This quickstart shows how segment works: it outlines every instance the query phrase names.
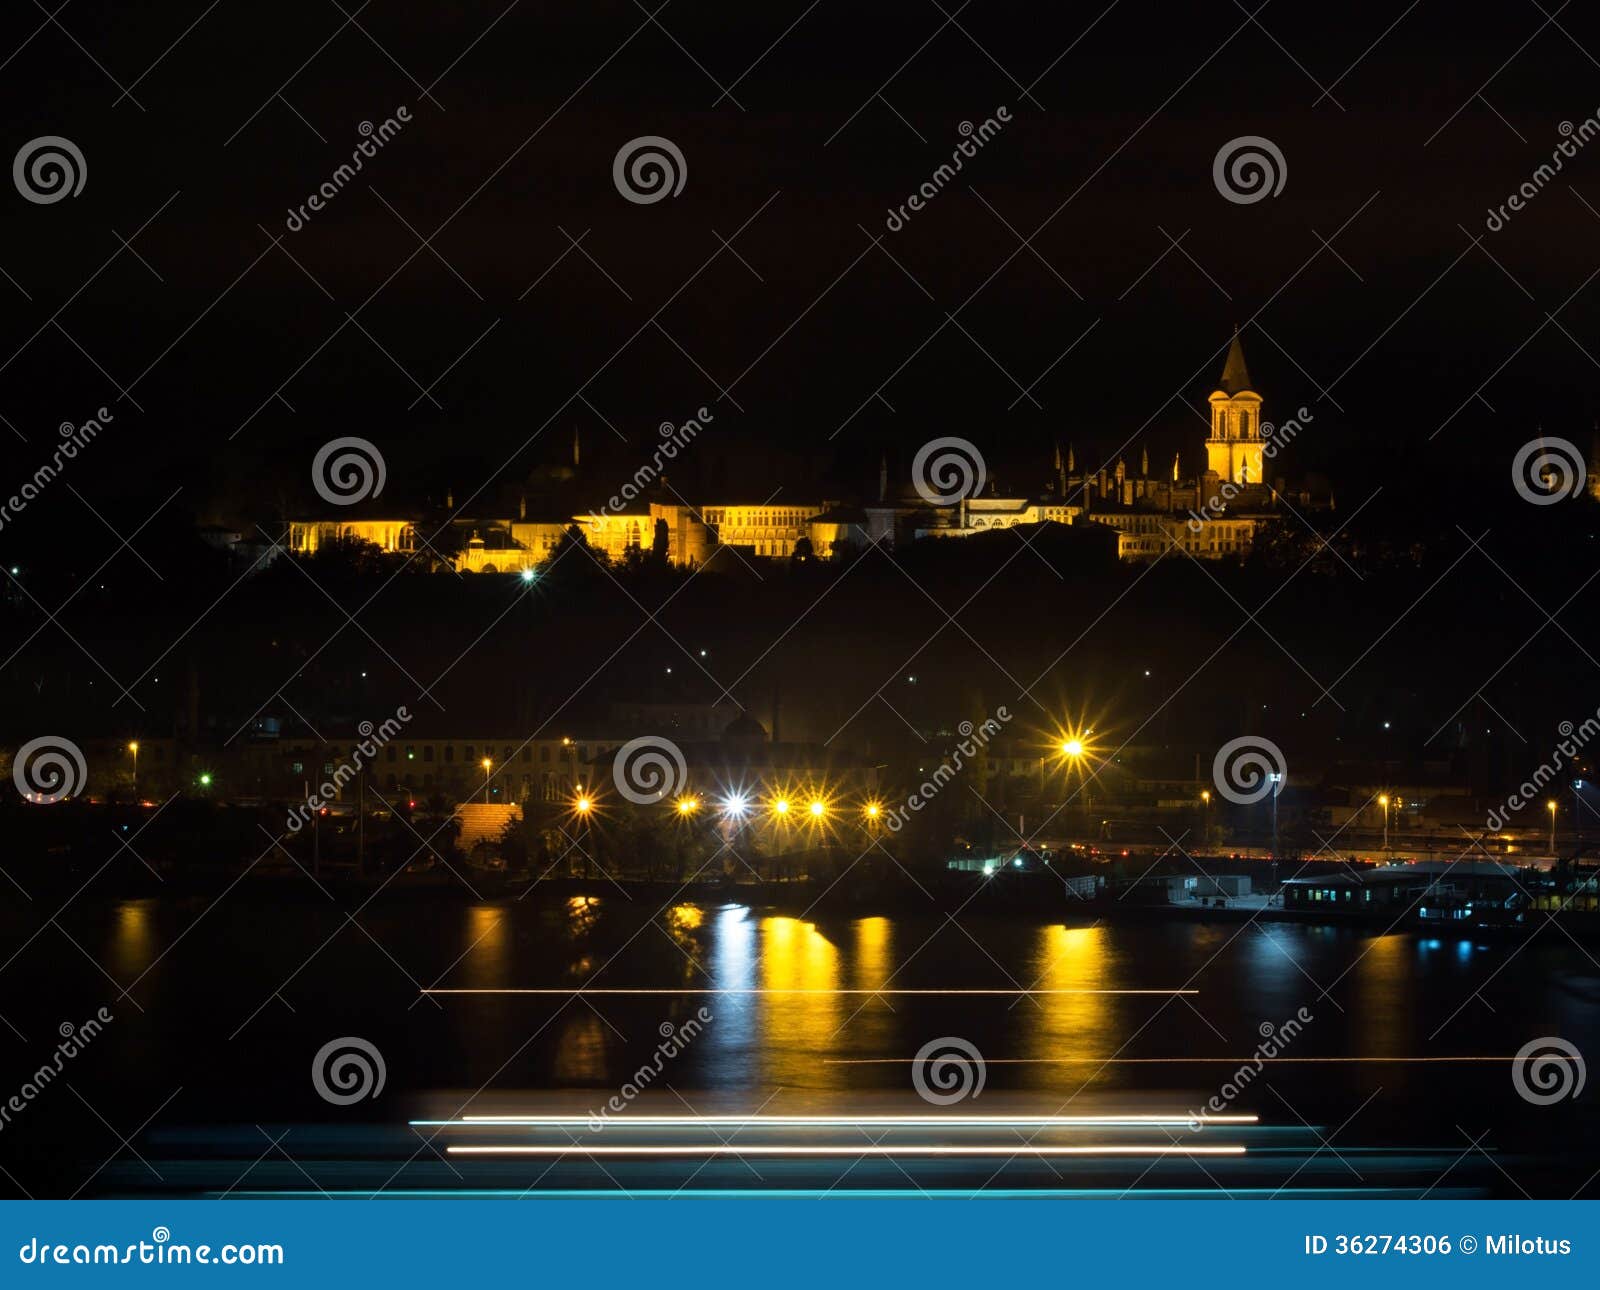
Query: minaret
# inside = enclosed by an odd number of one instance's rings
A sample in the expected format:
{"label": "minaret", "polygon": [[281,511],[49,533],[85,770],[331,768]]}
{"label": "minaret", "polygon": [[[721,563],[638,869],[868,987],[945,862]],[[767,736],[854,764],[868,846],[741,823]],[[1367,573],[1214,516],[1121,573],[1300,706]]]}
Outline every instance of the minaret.
{"label": "minaret", "polygon": [[1075,454],[1073,446],[1069,441],[1066,463],[1067,474],[1071,475],[1075,473]]}
{"label": "minaret", "polygon": [[581,432],[579,428],[575,426],[574,428],[572,448],[572,463],[574,470],[579,469],[581,464],[581,443],[580,438]]}
{"label": "minaret", "polygon": [[878,500],[880,504],[885,503],[887,499],[888,471],[886,449],[880,453],[880,463],[878,479]]}
{"label": "minaret", "polygon": [[1225,481],[1246,484],[1263,483],[1262,437],[1260,427],[1261,396],[1253,390],[1238,335],[1235,331],[1218,388],[1210,396],[1212,428],[1206,444],[1208,469]]}
{"label": "minaret", "polygon": [[1141,451],[1140,474],[1142,478],[1147,478],[1149,473],[1149,456],[1147,447],[1142,447]]}
{"label": "minaret", "polygon": [[1178,483],[1180,478],[1180,454],[1175,452],[1172,465],[1171,478],[1174,484]]}

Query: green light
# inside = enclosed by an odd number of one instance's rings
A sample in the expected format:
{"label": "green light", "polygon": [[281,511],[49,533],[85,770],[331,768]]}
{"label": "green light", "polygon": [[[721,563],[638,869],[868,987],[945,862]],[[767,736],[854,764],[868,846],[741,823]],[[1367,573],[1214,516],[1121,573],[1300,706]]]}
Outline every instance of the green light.
{"label": "green light", "polygon": [[199,776],[199,784],[203,787],[207,787],[211,785],[212,777],[209,773],[204,773]]}

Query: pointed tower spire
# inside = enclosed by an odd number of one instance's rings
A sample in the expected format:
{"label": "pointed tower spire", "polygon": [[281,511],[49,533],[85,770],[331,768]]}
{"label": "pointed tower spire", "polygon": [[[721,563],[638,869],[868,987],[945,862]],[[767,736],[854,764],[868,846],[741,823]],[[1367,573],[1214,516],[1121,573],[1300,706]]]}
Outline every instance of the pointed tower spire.
{"label": "pointed tower spire", "polygon": [[1149,455],[1147,447],[1142,446],[1141,451],[1140,474],[1142,478],[1147,478],[1149,473]]}
{"label": "pointed tower spire", "polygon": [[1171,477],[1173,484],[1179,482],[1180,474],[1180,454],[1175,451],[1172,467]]}
{"label": "pointed tower spire", "polygon": [[1253,389],[1243,353],[1238,330],[1236,326],[1218,388],[1230,395]]}
{"label": "pointed tower spire", "polygon": [[886,449],[881,451],[878,484],[878,501],[883,504],[887,498],[888,470]]}
{"label": "pointed tower spire", "polygon": [[1069,474],[1075,473],[1075,454],[1073,445],[1069,442],[1067,455],[1066,468]]}

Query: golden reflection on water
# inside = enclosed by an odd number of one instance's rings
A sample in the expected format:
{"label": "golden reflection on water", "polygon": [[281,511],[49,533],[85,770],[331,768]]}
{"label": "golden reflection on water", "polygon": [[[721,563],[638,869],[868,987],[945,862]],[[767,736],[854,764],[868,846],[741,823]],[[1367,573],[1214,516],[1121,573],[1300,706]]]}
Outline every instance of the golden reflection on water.
{"label": "golden reflection on water", "polygon": [[892,952],[892,925],[889,919],[880,916],[860,919],[854,923],[855,941],[854,970],[852,984],[853,988],[875,988],[883,986],[887,982],[891,972]]}
{"label": "golden reflection on water", "polygon": [[115,923],[112,933],[110,969],[113,975],[125,982],[137,977],[149,967],[154,951],[152,917],[154,901],[146,899],[120,902],[116,908]]}
{"label": "golden reflection on water", "polygon": [[[815,1083],[819,1074],[817,1060],[835,1046],[839,1030],[859,1002],[831,994],[768,994],[761,999],[756,1040],[764,1060],[762,1079],[771,1085]],[[762,920],[762,953],[760,965],[760,987],[766,990],[830,991],[842,986],[838,950],[814,924],[789,917],[770,917]]]}
{"label": "golden reflection on water", "polygon": [[557,1082],[606,1083],[614,1079],[615,1073],[607,1060],[608,1042],[617,1038],[593,1008],[568,1008],[565,1012],[552,1068],[552,1076]]}
{"label": "golden reflection on water", "polygon": [[465,932],[467,948],[462,965],[464,969],[463,984],[469,988],[502,988],[515,985],[510,970],[507,927],[508,915],[503,908],[491,905],[476,905],[468,908]]}
{"label": "golden reflection on water", "polygon": [[[1020,1018],[1023,1049],[1019,1056],[1097,1064],[1117,1051],[1115,996],[1100,994],[1049,994],[1019,1001],[1015,1010],[1027,1014]],[[1039,946],[1032,971],[1035,980],[1022,983],[1041,990],[1094,990],[1111,988],[1118,984],[1110,951],[1108,930],[1104,926],[1072,927],[1053,925],[1038,929]],[[1021,1067],[1026,1081],[1035,1085],[1060,1085],[1063,1071],[1082,1079],[1082,1068],[1048,1064]]]}
{"label": "golden reflection on water", "polygon": [[599,921],[602,909],[601,898],[588,896],[573,896],[568,899],[565,908],[567,931],[574,936],[581,935],[593,930]]}
{"label": "golden reflection on water", "polygon": [[[833,1056],[876,1057],[898,1054],[907,1011],[890,1000],[856,996],[849,1000],[849,1012],[856,1014],[831,1046]],[[852,922],[853,960],[849,986],[859,989],[871,989],[902,984],[898,979],[891,979],[895,970],[894,956],[893,923],[885,917],[868,917]],[[833,1068],[841,1079],[844,1073],[838,1068]]]}
{"label": "golden reflection on water", "polygon": [[1354,994],[1354,1006],[1347,1006],[1348,1015],[1355,1020],[1359,1039],[1350,1050],[1368,1055],[1404,1055],[1418,1050],[1415,986],[1417,980],[1414,959],[1422,945],[1414,937],[1398,934],[1378,936],[1366,943],[1351,975]]}
{"label": "golden reflection on water", "polygon": [[666,911],[658,920],[658,924],[683,954],[680,959],[683,981],[688,982],[700,979],[704,950],[701,930],[705,922],[705,911],[698,905],[680,904]]}

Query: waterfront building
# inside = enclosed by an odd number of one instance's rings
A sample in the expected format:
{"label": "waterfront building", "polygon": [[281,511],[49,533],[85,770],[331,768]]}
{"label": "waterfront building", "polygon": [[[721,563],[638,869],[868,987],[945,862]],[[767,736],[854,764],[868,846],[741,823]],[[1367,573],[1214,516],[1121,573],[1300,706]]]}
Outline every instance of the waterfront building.
{"label": "waterfront building", "polygon": [[[1209,395],[1209,431],[1203,443],[1204,470],[1185,474],[1181,451],[1166,470],[1152,473],[1148,446],[1140,447],[1135,468],[1126,457],[1080,467],[1073,443],[1055,447],[1050,473],[1038,492],[1002,496],[991,488],[947,503],[931,502],[909,484],[891,493],[886,457],[880,461],[876,498],[866,501],[784,498],[779,488],[766,502],[723,497],[687,502],[650,479],[595,512],[528,517],[526,497],[519,501],[517,518],[444,516],[436,535],[421,543],[418,517],[397,516],[301,518],[289,523],[287,545],[298,554],[311,554],[334,538],[359,538],[387,552],[416,552],[421,545],[445,554],[459,573],[518,574],[547,562],[574,527],[594,550],[617,562],[658,551],[678,567],[699,567],[722,546],[748,560],[787,560],[806,546],[817,559],[837,559],[873,546],[891,547],[922,539],[960,538],[1045,524],[1098,525],[1115,532],[1120,560],[1153,560],[1175,550],[1203,559],[1240,558],[1249,552],[1263,526],[1281,517],[1286,481],[1272,476],[1277,447],[1298,433],[1298,419],[1283,423],[1274,436],[1262,416],[1264,397],[1254,388],[1238,333],[1234,334],[1217,386]],[[1294,496],[1297,509],[1328,503],[1303,490]],[[562,467],[567,483],[579,470],[576,442],[571,468]]]}

